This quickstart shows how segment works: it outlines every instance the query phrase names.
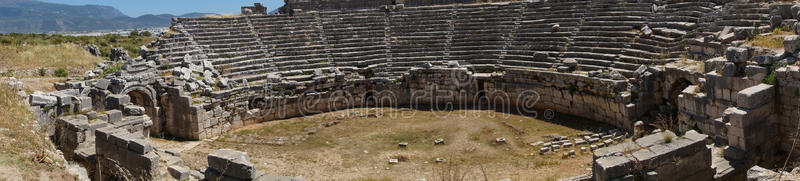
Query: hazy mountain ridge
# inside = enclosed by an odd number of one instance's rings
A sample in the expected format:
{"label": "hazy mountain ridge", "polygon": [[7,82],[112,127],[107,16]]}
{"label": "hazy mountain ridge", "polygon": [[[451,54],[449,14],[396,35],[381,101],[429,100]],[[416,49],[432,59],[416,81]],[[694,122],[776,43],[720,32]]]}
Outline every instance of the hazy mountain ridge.
{"label": "hazy mountain ridge", "polygon": [[[150,14],[137,17],[130,17],[113,7],[108,6],[92,5],[77,6],[43,2],[34,0],[0,0],[0,33],[28,33],[51,32],[69,32],[126,29],[156,27],[166,27],[170,25],[172,17],[178,17],[170,14],[150,15]],[[204,15],[207,13],[188,13],[179,17],[195,17]]]}

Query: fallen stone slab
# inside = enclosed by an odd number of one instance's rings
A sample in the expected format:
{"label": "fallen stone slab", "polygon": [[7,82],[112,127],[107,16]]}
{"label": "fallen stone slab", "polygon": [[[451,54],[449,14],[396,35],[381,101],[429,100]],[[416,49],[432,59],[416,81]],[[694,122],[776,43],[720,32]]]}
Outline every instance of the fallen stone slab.
{"label": "fallen stone slab", "polygon": [[439,139],[434,140],[434,145],[443,145],[445,144],[445,140],[443,138],[439,138]]}
{"label": "fallen stone slab", "polygon": [[536,142],[530,144],[530,145],[536,147],[534,146],[539,146],[544,144],[544,142],[542,141],[538,141]]}
{"label": "fallen stone slab", "polygon": [[778,173],[768,169],[758,166],[754,166],[748,170],[747,171],[746,176],[747,174],[747,180],[750,181],[759,181],[776,180],[779,174]]}
{"label": "fallen stone slab", "polygon": [[145,111],[145,108],[140,106],[132,105],[125,105],[123,111],[124,109],[125,114],[131,116],[137,116],[144,115]]}
{"label": "fallen stone slab", "polygon": [[173,165],[168,167],[168,171],[171,177],[172,176],[174,179],[179,180],[189,180],[190,176],[190,171],[188,167],[184,166]]}
{"label": "fallen stone slab", "polygon": [[500,138],[496,138],[495,141],[496,143],[501,144],[505,144],[506,142],[506,138],[502,138],[502,137]]}
{"label": "fallen stone slab", "polygon": [[[255,174],[255,170],[252,163],[249,161],[249,157],[247,153],[230,149],[220,149],[208,155],[208,162],[209,168],[220,173],[220,175],[228,176],[240,179],[254,179],[256,175]],[[208,175],[205,176],[208,178]]]}
{"label": "fallen stone slab", "polygon": [[58,103],[58,99],[54,96],[46,95],[38,93],[34,93],[34,94],[29,95],[29,104],[33,106],[45,106],[47,107],[54,106]]}
{"label": "fallen stone slab", "polygon": [[550,152],[550,148],[548,147],[543,147],[539,149],[541,155],[542,154],[548,154],[546,153]]}

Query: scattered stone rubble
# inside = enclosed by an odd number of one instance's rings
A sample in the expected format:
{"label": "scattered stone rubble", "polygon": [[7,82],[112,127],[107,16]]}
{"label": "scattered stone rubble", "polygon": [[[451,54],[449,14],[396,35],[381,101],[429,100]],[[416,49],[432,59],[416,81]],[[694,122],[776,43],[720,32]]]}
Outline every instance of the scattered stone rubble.
{"label": "scattered stone rubble", "polygon": [[800,180],[800,168],[796,168],[789,172],[784,171],[778,172],[773,171],[759,166],[754,166],[747,171],[747,176],[746,181],[766,181],[789,180]]}
{"label": "scattered stone rubble", "polygon": [[617,129],[613,129],[611,130],[603,131],[596,133],[581,133],[572,138],[555,134],[549,135],[544,137],[550,138],[549,142],[539,141],[530,144],[537,149],[540,155],[557,154],[556,152],[563,151],[564,156],[567,157],[574,156],[578,151],[582,152],[593,151],[599,148],[611,146],[615,144],[623,142],[627,138],[627,134]]}

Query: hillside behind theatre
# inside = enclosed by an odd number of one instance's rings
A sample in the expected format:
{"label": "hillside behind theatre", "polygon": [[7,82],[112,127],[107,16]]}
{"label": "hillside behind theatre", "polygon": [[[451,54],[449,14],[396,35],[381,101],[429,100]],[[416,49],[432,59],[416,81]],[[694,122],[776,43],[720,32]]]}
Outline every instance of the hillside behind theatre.
{"label": "hillside behind theatre", "polygon": [[[124,14],[114,7],[95,5],[88,5],[78,6],[44,2],[33,0],[0,0],[0,33],[34,33],[57,32],[67,32],[90,31],[144,28],[155,27],[169,27],[172,18],[179,15],[163,14],[155,15],[149,14],[136,17],[130,17]],[[205,13],[190,13],[178,16],[182,17],[199,17],[205,15]]]}

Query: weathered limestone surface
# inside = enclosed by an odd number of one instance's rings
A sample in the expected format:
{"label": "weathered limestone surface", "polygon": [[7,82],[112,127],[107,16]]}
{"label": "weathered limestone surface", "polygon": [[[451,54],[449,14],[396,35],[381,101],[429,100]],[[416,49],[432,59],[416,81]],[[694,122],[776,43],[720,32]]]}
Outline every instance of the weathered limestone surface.
{"label": "weathered limestone surface", "polygon": [[775,94],[775,89],[773,85],[763,84],[759,84],[759,85],[747,88],[743,90],[738,92],[737,99],[737,105],[740,107],[750,109],[754,109],[766,104],[773,102]]}
{"label": "weathered limestone surface", "polygon": [[204,175],[206,180],[244,180],[267,181],[300,181],[304,180],[303,178],[272,176],[268,175],[264,172],[255,170],[252,163],[250,161],[247,153],[230,149],[220,149],[208,155],[208,167],[205,171]]}
{"label": "weathered limestone surface", "polygon": [[109,178],[128,179],[133,178],[139,180],[155,180],[156,175],[155,171],[158,167],[158,161],[159,157],[152,151],[152,147],[144,136],[137,134],[133,134],[125,130],[108,127],[102,128],[95,131],[95,136],[96,152],[98,156],[98,162],[100,169],[100,173]]}
{"label": "weathered limestone surface", "polygon": [[595,151],[594,155],[593,172],[593,176],[595,180],[607,180],[629,178],[644,178],[648,180],[711,180],[713,176],[713,171],[711,168],[711,150],[704,144],[708,136],[692,131],[688,131],[684,136],[678,137],[670,132],[665,132],[649,135],[639,139],[634,142],[628,142],[605,148],[601,148]]}
{"label": "weathered limestone surface", "polygon": [[231,177],[236,179],[251,180],[255,178],[256,174],[253,164],[249,162],[249,157],[247,153],[229,149],[220,149],[208,155],[208,161],[209,169],[206,170],[206,178],[210,180],[217,180],[217,177]]}

